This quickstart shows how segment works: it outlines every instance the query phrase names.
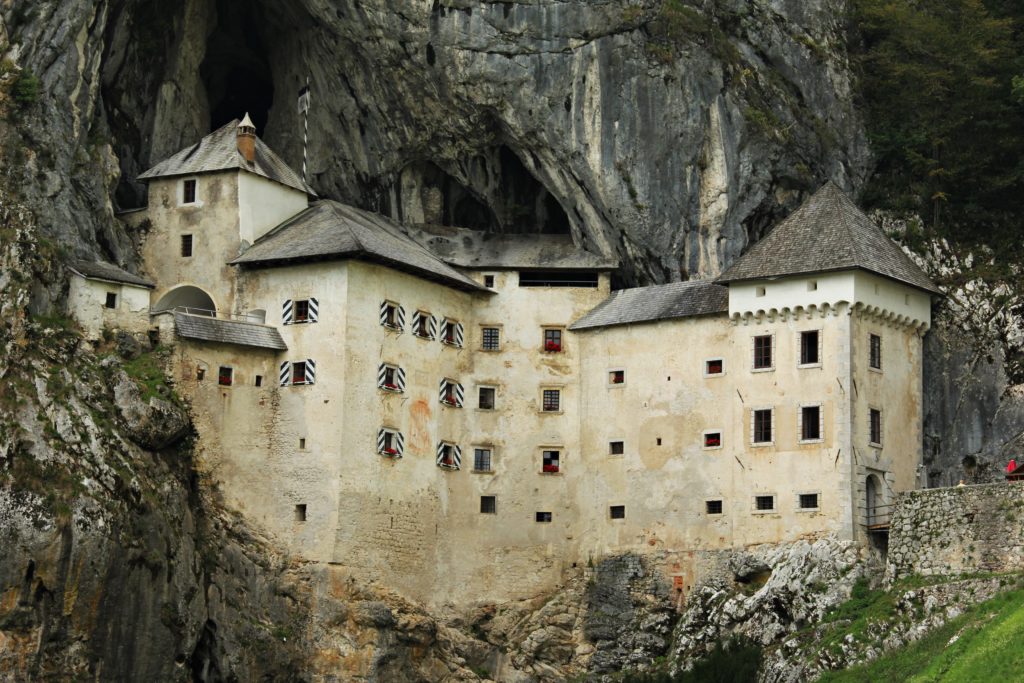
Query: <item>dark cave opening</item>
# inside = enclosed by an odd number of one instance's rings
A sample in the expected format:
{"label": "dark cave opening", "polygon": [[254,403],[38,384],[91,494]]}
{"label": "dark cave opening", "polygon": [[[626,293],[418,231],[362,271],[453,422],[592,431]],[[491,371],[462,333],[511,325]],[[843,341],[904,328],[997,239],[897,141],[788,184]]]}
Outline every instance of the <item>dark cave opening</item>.
{"label": "dark cave opening", "polygon": [[217,25],[207,39],[207,50],[200,71],[210,105],[210,130],[216,129],[248,112],[256,126],[258,135],[263,135],[274,98],[273,78],[268,59],[268,51],[261,37],[259,13],[248,3],[238,3],[231,0],[217,0]]}

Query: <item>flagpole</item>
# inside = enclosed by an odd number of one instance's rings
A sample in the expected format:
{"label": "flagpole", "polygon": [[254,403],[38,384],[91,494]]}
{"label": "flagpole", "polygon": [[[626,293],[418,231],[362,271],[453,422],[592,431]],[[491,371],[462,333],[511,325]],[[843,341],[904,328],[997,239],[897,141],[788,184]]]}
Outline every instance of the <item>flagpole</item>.
{"label": "flagpole", "polygon": [[311,99],[309,83],[311,79],[307,75],[305,88],[300,92],[299,101],[299,109],[303,115],[304,122],[302,174],[303,184],[308,187],[307,159],[308,149],[308,113]]}

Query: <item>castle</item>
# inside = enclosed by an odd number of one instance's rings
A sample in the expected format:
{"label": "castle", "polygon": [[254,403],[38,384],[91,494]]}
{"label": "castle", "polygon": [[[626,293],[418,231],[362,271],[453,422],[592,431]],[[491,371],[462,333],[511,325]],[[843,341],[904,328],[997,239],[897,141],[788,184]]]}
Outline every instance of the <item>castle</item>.
{"label": "castle", "polygon": [[149,185],[148,207],[122,216],[144,234],[145,280],[107,264],[73,264],[71,310],[93,337],[106,325],[151,332],[173,349],[172,378],[194,409],[199,464],[219,483],[227,501],[304,559],[337,564],[430,603],[468,604],[481,599],[530,597],[556,586],[568,568],[615,551],[654,554],[682,596],[696,578],[695,552],[832,534],[866,543],[873,518],[895,492],[918,487],[921,458],[922,341],[937,288],[835,185],[827,184],[716,279],[610,291],[614,260],[584,251],[567,236],[486,234],[454,228],[400,226],[387,218],[318,197],[261,139],[247,118],[223,127],[139,176]]}

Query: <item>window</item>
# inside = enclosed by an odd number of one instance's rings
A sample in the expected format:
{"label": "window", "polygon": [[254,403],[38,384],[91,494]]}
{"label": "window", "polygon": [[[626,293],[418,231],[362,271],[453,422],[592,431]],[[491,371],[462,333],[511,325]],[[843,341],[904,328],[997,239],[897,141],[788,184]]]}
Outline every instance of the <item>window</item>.
{"label": "window", "polygon": [[800,333],[800,365],[809,365],[820,364],[820,337],[818,329],[810,331],[805,331]]}
{"label": "window", "polygon": [[262,387],[263,377],[262,375],[255,375],[255,386],[258,387]]}
{"label": "window", "polygon": [[803,442],[822,441],[822,425],[823,415],[821,405],[812,405],[810,406],[801,406],[800,411],[800,423],[799,427],[800,439]]}
{"label": "window", "polygon": [[421,311],[417,311],[413,313],[412,324],[412,330],[414,335],[420,338],[431,340],[435,337],[436,331],[436,320],[429,312]]}
{"label": "window", "polygon": [[377,437],[377,453],[388,457],[401,458],[404,452],[404,438],[400,431],[393,429],[387,428],[383,428],[379,430]]}
{"label": "window", "polygon": [[390,329],[401,330],[404,328],[405,316],[404,309],[399,305],[390,301],[383,301],[380,307],[379,321],[382,326]]}
{"label": "window", "polygon": [[194,204],[196,201],[197,179],[185,179],[182,184],[182,204]]}
{"label": "window", "polygon": [[495,407],[495,400],[496,390],[492,387],[479,387],[478,394],[478,408],[481,410],[493,410]]}
{"label": "window", "polygon": [[722,447],[722,439],[720,431],[714,431],[712,432],[705,432],[703,436],[703,447],[706,449],[714,449]]}
{"label": "window", "polygon": [[464,390],[462,385],[450,379],[444,379],[440,381],[439,398],[440,402],[446,405],[459,408],[463,407],[464,401]]}
{"label": "window", "polygon": [[316,365],[314,360],[307,359],[303,361],[283,362],[280,367],[280,371],[279,382],[281,386],[311,384],[315,384]]}
{"label": "window", "polygon": [[816,280],[809,280],[807,284],[807,291],[816,291],[818,288],[818,284]]}
{"label": "window", "polygon": [[203,381],[205,377],[205,368],[201,367],[197,367],[196,372],[196,377],[197,381]]}
{"label": "window", "polygon": [[714,376],[723,374],[724,368],[723,359],[719,358],[714,359],[709,359],[705,361],[705,370],[704,372],[705,376]]}
{"label": "window", "polygon": [[109,309],[113,309],[116,308],[117,302],[117,294],[113,292],[107,292],[105,298],[105,302],[104,306]]}
{"label": "window", "polygon": [[474,463],[473,470],[476,472],[492,472],[492,450],[489,448],[474,448]]}
{"label": "window", "polygon": [[758,409],[752,411],[752,440],[754,444],[768,444],[772,442],[773,438],[773,409]]}
{"label": "window", "polygon": [[218,374],[218,384],[222,386],[231,386],[233,377],[233,368],[225,366],[220,366]]}
{"label": "window", "polygon": [[307,504],[296,504],[294,510],[294,521],[299,522],[305,522],[307,518]]}
{"label": "window", "polygon": [[293,324],[314,323],[318,321],[318,300],[311,297],[307,299],[297,300],[285,300],[282,306],[282,324],[287,325]]}
{"label": "window", "polygon": [[707,500],[706,503],[706,513],[709,515],[719,515],[723,514],[723,500]]}
{"label": "window", "polygon": [[556,473],[560,471],[560,451],[556,450],[544,450],[542,453],[542,472],[547,473]]}
{"label": "window", "polygon": [[443,469],[457,470],[461,468],[461,450],[459,446],[449,442],[443,441],[438,443],[437,452],[436,464]]}
{"label": "window", "polygon": [[609,507],[610,519],[624,519],[626,515],[625,514],[625,505],[614,505]]}
{"label": "window", "polygon": [[756,286],[755,291],[755,296],[758,297],[764,297],[766,294],[766,288],[763,286]]}
{"label": "window", "polygon": [[488,288],[494,288],[495,284],[495,276],[492,274],[485,274],[484,277],[484,286]]}
{"label": "window", "polygon": [[760,495],[755,497],[755,509],[760,512],[771,511],[775,510],[775,495]]}
{"label": "window", "polygon": [[461,348],[464,342],[463,324],[453,320],[443,319],[441,326],[441,341],[445,344]]}
{"label": "window", "polygon": [[881,370],[881,337],[878,335],[870,334],[869,351],[869,367],[876,370]]}
{"label": "window", "polygon": [[542,392],[542,412],[560,412],[560,389],[544,389]]}
{"label": "window", "polygon": [[762,335],[753,337],[753,365],[754,369],[771,369],[773,366],[773,335]]}
{"label": "window", "polygon": [[500,328],[496,327],[484,327],[482,330],[482,349],[486,351],[496,351],[500,350]]}
{"label": "window", "polygon": [[544,329],[544,344],[543,349],[547,352],[561,352],[563,348],[562,337],[562,329]]}
{"label": "window", "polygon": [[535,518],[536,522],[541,523],[548,523],[552,522],[552,512],[535,512]]}
{"label": "window", "polygon": [[406,382],[405,371],[397,365],[383,363],[378,366],[377,384],[380,389],[387,391],[400,393],[404,391]]}
{"label": "window", "polygon": [[306,439],[304,438],[299,438],[299,446],[298,446],[300,450],[304,450],[306,447]]}
{"label": "window", "polygon": [[181,235],[181,257],[191,257],[193,254],[193,235],[189,234]]}
{"label": "window", "polygon": [[882,442],[882,435],[881,412],[877,409],[870,409],[869,421],[870,435],[870,442],[871,444],[880,446]]}
{"label": "window", "polygon": [[295,302],[294,311],[294,322],[300,323],[305,322],[309,319],[309,300],[299,300]]}
{"label": "window", "polygon": [[620,385],[624,384],[625,378],[625,374],[624,370],[611,370],[609,372],[608,381],[609,385]]}
{"label": "window", "polygon": [[798,498],[799,508],[804,510],[817,509],[819,508],[818,493],[809,493],[807,494],[799,494]]}
{"label": "window", "polygon": [[496,514],[496,496],[480,496],[480,513],[485,514]]}
{"label": "window", "polygon": [[620,441],[613,441],[609,442],[609,455],[624,455],[624,441],[618,440]]}

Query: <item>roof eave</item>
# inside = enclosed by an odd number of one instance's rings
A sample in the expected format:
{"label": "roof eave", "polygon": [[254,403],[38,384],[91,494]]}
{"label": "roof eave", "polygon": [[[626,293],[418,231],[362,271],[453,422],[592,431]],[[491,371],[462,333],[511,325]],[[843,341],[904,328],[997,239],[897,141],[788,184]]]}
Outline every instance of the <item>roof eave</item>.
{"label": "roof eave", "polygon": [[858,270],[870,273],[887,279],[937,296],[944,297],[944,293],[935,286],[929,288],[876,270],[861,266],[854,266],[850,267],[843,267],[795,272],[771,275],[729,277],[727,272],[712,281],[726,286],[730,283],[761,281],[770,281],[790,277],[806,276],[821,273],[841,272]]}
{"label": "roof eave", "polygon": [[598,329],[653,323],[670,320],[675,320],[723,315],[728,315],[728,309],[723,309],[718,311],[665,316],[656,318],[628,321],[587,325],[583,327],[576,327],[574,323],[567,328],[572,331],[583,332]]}

